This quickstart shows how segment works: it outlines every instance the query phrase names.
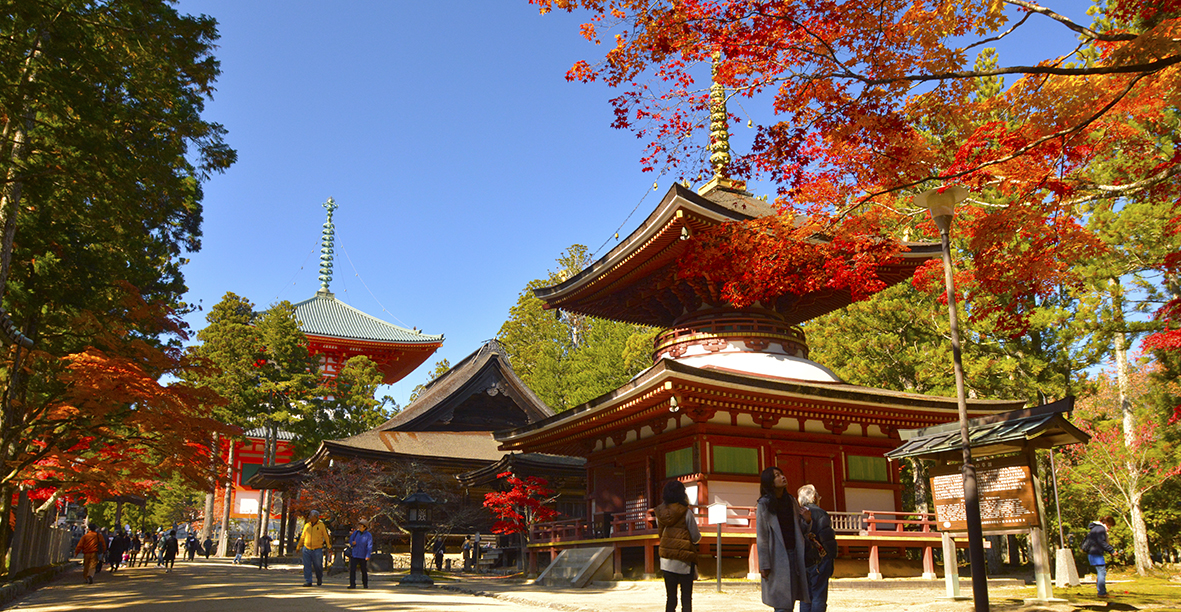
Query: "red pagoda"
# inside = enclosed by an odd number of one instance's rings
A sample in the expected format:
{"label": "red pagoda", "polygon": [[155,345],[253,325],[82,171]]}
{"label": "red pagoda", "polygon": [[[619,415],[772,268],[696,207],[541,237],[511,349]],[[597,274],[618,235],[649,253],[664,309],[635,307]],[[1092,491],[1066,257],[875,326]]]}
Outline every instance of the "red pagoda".
{"label": "red pagoda", "polygon": [[[805,335],[799,324],[852,303],[848,291],[825,289],[799,295],[787,293],[746,309],[733,308],[721,296],[721,284],[708,277],[682,278],[676,263],[696,233],[713,225],[776,214],[776,210],[724,176],[729,157],[720,87],[715,86],[711,144],[716,176],[697,192],[675,184],[638,228],[607,254],[562,284],[534,291],[548,308],[664,328],[654,342],[654,364],[624,386],[580,406],[518,429],[496,433],[503,450],[584,457],[587,461],[587,520],[537,527],[530,540],[532,562],[571,547],[614,547],[614,574],[637,566],[654,575],[657,534],[651,513],[666,479],[681,479],[700,513],[706,504],[727,503],[731,518],[722,537],[711,537],[703,516],[701,554],[747,558],[749,575],[758,577],[753,508],[759,495],[759,472],[772,465],[781,468],[794,488],[810,482],[819,490],[821,506],[832,512],[842,547],[866,547],[871,577],[881,577],[876,552],[884,536],[865,538],[866,520],[903,518],[899,470],[884,454],[900,445],[900,432],[957,420],[957,400],[846,384],[831,370],[810,360]],[[922,262],[940,255],[937,243],[909,243],[898,257],[878,271],[887,286],[907,280]],[[934,575],[930,551],[939,541],[936,532],[913,537],[898,530],[895,546],[921,545],[925,549],[924,572]],[[968,400],[973,417],[1018,408],[1024,402]]]}
{"label": "red pagoda", "polygon": [[[332,215],[338,206],[330,197],[323,205],[327,212],[327,219],[323,226],[319,275],[321,286],[314,296],[295,304],[294,315],[307,338],[309,351],[320,358],[321,374],[327,378],[335,378],[341,367],[352,357],[363,355],[374,361],[382,372],[384,384],[393,384],[406,376],[429,358],[443,344],[444,336],[424,334],[415,329],[408,330],[369,315],[336,299],[329,287],[332,277],[335,228]],[[250,487],[245,483],[264,465],[266,431],[260,428],[248,431],[235,449],[232,471],[233,491],[230,517],[240,519],[258,519],[261,515],[262,491]],[[276,453],[271,465],[292,462],[291,433],[278,431],[275,439]],[[221,505],[224,491],[219,491],[215,516],[221,516]]]}

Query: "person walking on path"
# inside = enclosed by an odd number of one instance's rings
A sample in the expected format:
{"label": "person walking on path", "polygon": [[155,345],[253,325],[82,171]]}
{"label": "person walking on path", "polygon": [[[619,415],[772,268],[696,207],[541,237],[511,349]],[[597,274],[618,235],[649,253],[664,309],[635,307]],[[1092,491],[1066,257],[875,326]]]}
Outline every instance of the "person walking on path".
{"label": "person walking on path", "polygon": [[805,556],[806,569],[811,603],[800,603],[799,612],[826,612],[828,585],[833,574],[837,548],[836,537],[828,513],[818,505],[820,496],[813,484],[806,484],[797,490],[797,500],[803,510],[802,514],[806,528],[805,537],[808,541]]}
{"label": "person walking on path", "polygon": [[243,536],[239,536],[234,544],[234,548],[235,556],[233,562],[235,564],[240,564],[246,549],[245,541]]}
{"label": "person walking on path", "polygon": [[96,572],[96,568],[98,557],[106,551],[106,544],[105,540],[97,531],[97,527],[93,524],[88,524],[88,530],[79,541],[75,550],[75,555],[79,554],[83,554],[84,570],[84,581],[89,584],[93,584],[93,576]]}
{"label": "person walking on path", "polygon": [[126,535],[121,530],[116,532],[109,545],[107,553],[107,559],[109,566],[109,571],[114,572],[121,566],[124,554],[129,547],[130,542]]}
{"label": "person walking on path", "polygon": [[142,541],[140,540],[139,533],[133,533],[130,542],[129,557],[127,566],[132,568],[135,567],[136,559],[139,554],[142,547]]}
{"label": "person walking on path", "polygon": [[300,553],[303,564],[305,587],[311,587],[313,572],[316,579],[316,585],[320,586],[322,582],[324,551],[329,545],[329,535],[325,526],[320,520],[318,511],[312,510],[309,514],[296,547],[296,552]]}
{"label": "person walking on path", "polygon": [[1115,550],[1108,540],[1108,530],[1116,525],[1113,517],[1107,516],[1100,520],[1091,523],[1089,532],[1082,544],[1082,549],[1088,556],[1088,561],[1096,573],[1097,597],[1107,597],[1106,582],[1106,563],[1105,554],[1113,554]]}
{"label": "person walking on path", "polygon": [[148,562],[157,558],[157,554],[156,552],[158,541],[158,534],[145,534],[143,541],[143,552],[141,556],[140,566],[146,566]]}
{"label": "person walking on path", "polygon": [[666,612],[675,612],[677,605],[677,591],[679,587],[682,612],[691,612],[693,583],[696,577],[696,544],[702,539],[695,518],[692,512],[684,484],[677,480],[670,480],[664,486],[661,504],[656,507],[654,512],[659,530],[659,545],[660,567],[663,574],[666,590]]}
{"label": "person walking on path", "polygon": [[166,569],[166,573],[170,573],[174,565],[176,557],[179,551],[179,543],[176,534],[176,530],[174,529],[169,531],[168,535],[164,537],[158,547],[160,548],[160,561]]}
{"label": "person walking on path", "polygon": [[778,612],[792,612],[796,601],[810,603],[804,557],[804,538],[800,508],[794,496],[787,493],[788,482],[782,471],[775,467],[768,467],[760,475],[760,496],[756,509],[756,545],[761,576],[762,602]]}
{"label": "person walking on path", "polygon": [[472,540],[471,536],[467,536],[464,541],[461,547],[463,570],[465,572],[469,571],[472,553]]}
{"label": "person walking on path", "polygon": [[434,562],[436,571],[442,571],[444,563],[445,549],[445,543],[441,535],[436,538],[434,549]]}
{"label": "person walking on path", "polygon": [[271,545],[272,539],[268,532],[264,532],[257,542],[257,549],[259,560],[259,569],[269,569],[269,555],[271,551]]}
{"label": "person walking on path", "polygon": [[367,519],[360,519],[355,530],[348,537],[350,558],[349,569],[349,589],[356,589],[356,574],[358,567],[361,572],[363,588],[368,588],[368,578],[367,565],[373,550],[373,542],[372,535],[368,530],[369,523]]}
{"label": "person walking on path", "polygon": [[206,559],[209,559],[212,553],[213,549],[213,542],[211,536],[207,535],[207,536],[203,543],[203,552]]}
{"label": "person walking on path", "polygon": [[194,561],[197,553],[200,547],[200,544],[196,536],[191,533],[189,533],[186,539],[185,547],[187,556],[189,561]]}

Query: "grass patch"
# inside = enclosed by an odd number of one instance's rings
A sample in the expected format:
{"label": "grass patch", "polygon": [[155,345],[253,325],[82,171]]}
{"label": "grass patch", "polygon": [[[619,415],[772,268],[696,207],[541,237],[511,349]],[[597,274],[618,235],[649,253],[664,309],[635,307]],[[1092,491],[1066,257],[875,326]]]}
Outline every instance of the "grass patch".
{"label": "grass patch", "polygon": [[[1114,610],[1151,610],[1159,612],[1181,612],[1181,582],[1176,574],[1161,572],[1142,578],[1133,572],[1109,571],[1107,579],[1108,598],[1098,598],[1094,582],[1084,583],[1078,587],[1054,588],[1053,592],[1055,597],[1067,600],[1077,610],[1094,610],[1099,611]],[[1032,598],[1036,596],[1036,590],[1032,585],[1011,590],[1008,594]]]}

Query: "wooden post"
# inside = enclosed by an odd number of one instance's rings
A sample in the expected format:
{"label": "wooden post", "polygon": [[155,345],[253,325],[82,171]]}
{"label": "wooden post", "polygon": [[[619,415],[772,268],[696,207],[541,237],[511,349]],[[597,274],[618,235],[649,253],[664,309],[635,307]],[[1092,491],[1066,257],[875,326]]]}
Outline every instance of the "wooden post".
{"label": "wooden post", "polygon": [[942,536],[946,593],[947,598],[955,600],[965,600],[970,598],[961,595],[960,591],[958,569],[958,558],[954,541],[949,533],[943,531]]}
{"label": "wooden post", "polygon": [[651,579],[656,577],[655,570],[654,553],[655,544],[651,541],[646,541],[644,545],[644,579]]}
{"label": "wooden post", "polygon": [[923,548],[923,579],[929,580],[933,580],[937,579],[937,574],[935,571],[933,555],[933,546],[928,545]]}
{"label": "wooden post", "polygon": [[281,503],[281,512],[279,532],[277,535],[277,556],[282,557],[286,555],[287,550],[285,534],[287,529],[287,522],[289,518],[289,511],[288,494],[286,490],[282,492]]}
{"label": "wooden post", "polygon": [[1038,472],[1036,458],[1036,449],[1029,448],[1025,452],[1029,463],[1031,478],[1033,482],[1034,495],[1038,508],[1038,525],[1030,528],[1030,543],[1032,551],[1035,584],[1037,588],[1037,594],[1036,601],[1043,602],[1054,601],[1049,550],[1044,530],[1045,518],[1045,510],[1042,495],[1041,479]]}
{"label": "wooden post", "polygon": [[761,579],[761,574],[759,566],[757,548],[757,544],[755,540],[752,540],[749,547],[748,558],[748,580],[757,580]]}
{"label": "wooden post", "polygon": [[883,576],[880,571],[879,552],[879,547],[876,543],[870,545],[869,560],[869,572],[868,579],[873,580],[882,580]]}
{"label": "wooden post", "polygon": [[622,580],[622,566],[621,549],[618,543],[615,543],[613,550],[613,580]]}

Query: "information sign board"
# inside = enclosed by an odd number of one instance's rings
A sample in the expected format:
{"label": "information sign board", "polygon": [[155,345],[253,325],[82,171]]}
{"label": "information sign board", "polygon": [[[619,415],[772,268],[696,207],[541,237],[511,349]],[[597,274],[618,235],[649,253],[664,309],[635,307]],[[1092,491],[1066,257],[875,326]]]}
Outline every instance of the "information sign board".
{"label": "information sign board", "polygon": [[[984,531],[1031,527],[1040,525],[1030,468],[1025,455],[975,460],[982,527]],[[939,529],[946,531],[966,531],[966,520],[962,474],[959,466],[940,466],[930,470],[930,483]]]}

